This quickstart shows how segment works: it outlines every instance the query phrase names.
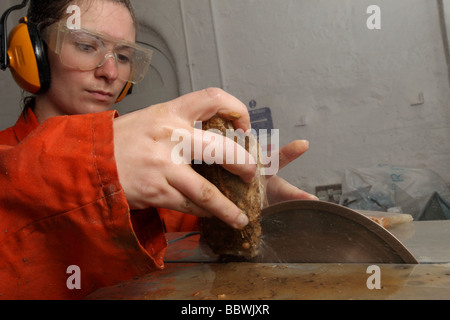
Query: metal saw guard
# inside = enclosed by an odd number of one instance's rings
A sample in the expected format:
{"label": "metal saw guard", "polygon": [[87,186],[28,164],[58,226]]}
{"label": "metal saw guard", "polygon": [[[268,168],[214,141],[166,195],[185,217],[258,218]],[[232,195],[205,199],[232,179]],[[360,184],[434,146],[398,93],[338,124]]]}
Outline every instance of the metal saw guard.
{"label": "metal saw guard", "polygon": [[392,234],[386,229],[362,214],[342,206],[327,202],[307,200],[297,200],[276,204],[263,209],[262,216],[262,243],[260,255],[252,260],[253,262],[290,263],[375,263],[418,264],[417,260],[405,246]]}

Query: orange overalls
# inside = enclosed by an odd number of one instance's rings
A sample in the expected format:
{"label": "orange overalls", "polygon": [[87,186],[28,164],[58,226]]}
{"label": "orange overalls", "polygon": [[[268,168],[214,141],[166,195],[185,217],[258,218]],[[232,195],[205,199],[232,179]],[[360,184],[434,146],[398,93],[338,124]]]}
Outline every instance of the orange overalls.
{"label": "orange overalls", "polygon": [[[119,115],[114,111],[92,114],[51,118],[40,125],[32,111],[28,110],[22,115],[14,126],[0,133],[0,299],[76,299],[81,298],[101,287],[109,286],[163,268],[163,259],[167,244],[164,232],[189,231],[195,228],[197,218],[155,208],[136,212],[130,210],[118,178],[114,154],[113,133],[113,119]],[[74,274],[70,266],[78,266],[82,289],[70,288],[68,279]]]}

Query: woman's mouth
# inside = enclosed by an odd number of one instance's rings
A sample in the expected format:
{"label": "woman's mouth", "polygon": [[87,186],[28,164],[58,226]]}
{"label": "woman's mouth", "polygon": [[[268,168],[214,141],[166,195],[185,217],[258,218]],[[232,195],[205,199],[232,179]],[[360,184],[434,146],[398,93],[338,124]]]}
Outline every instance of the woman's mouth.
{"label": "woman's mouth", "polygon": [[88,90],[88,93],[96,100],[102,102],[107,102],[111,99],[113,95],[111,93],[104,91],[100,90],[96,90],[92,91]]}

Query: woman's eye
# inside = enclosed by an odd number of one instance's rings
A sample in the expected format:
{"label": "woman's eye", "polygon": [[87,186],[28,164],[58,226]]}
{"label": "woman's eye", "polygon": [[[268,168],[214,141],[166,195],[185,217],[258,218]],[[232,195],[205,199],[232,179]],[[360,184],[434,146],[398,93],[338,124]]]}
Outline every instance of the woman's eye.
{"label": "woman's eye", "polygon": [[118,48],[115,49],[118,62],[125,64],[129,64],[132,62],[134,54],[134,50],[133,49],[126,46]]}
{"label": "woman's eye", "polygon": [[128,55],[118,53],[117,56],[119,62],[124,63],[130,63],[131,59],[132,58]]}
{"label": "woman's eye", "polygon": [[91,52],[96,50],[96,47],[90,44],[84,43],[75,43],[76,48],[81,51],[84,52]]}

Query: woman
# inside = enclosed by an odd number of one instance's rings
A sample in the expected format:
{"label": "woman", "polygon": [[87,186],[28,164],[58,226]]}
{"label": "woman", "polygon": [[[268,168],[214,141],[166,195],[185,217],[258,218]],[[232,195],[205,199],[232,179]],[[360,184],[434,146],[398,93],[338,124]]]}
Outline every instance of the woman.
{"label": "woman", "polygon": [[[186,95],[175,100],[120,117],[111,108],[128,83],[134,81],[141,70],[130,66],[135,50],[145,56],[145,50],[135,46],[137,24],[129,0],[57,0],[31,2],[27,19],[38,25],[41,34],[48,47],[51,81],[49,89],[27,100],[25,109],[15,126],[0,133],[0,187],[3,191],[0,196],[0,218],[2,230],[0,238],[0,294],[4,298],[80,298],[100,288],[163,268],[163,257],[167,245],[161,216],[168,232],[193,228],[196,220],[177,211],[199,216],[216,216],[235,228],[241,228],[249,222],[241,211],[209,182],[194,172],[190,166],[173,164],[170,155],[175,143],[170,140],[173,130],[184,129],[194,133],[193,122],[207,120],[217,113],[238,113],[242,117],[233,124],[245,130],[249,129],[249,116],[244,104],[221,90],[212,88]],[[269,180],[268,193],[273,201],[315,198],[273,175]],[[280,168],[307,151],[308,143],[296,140],[280,151]],[[251,181],[256,175],[255,165],[224,164],[226,169],[242,177],[243,181]],[[74,4],[81,8],[81,29],[71,30],[67,28],[68,6]],[[72,289],[68,283],[73,264],[80,269],[81,288]],[[85,37],[96,40],[95,44],[85,41]],[[91,55],[94,46],[99,53]]]}

